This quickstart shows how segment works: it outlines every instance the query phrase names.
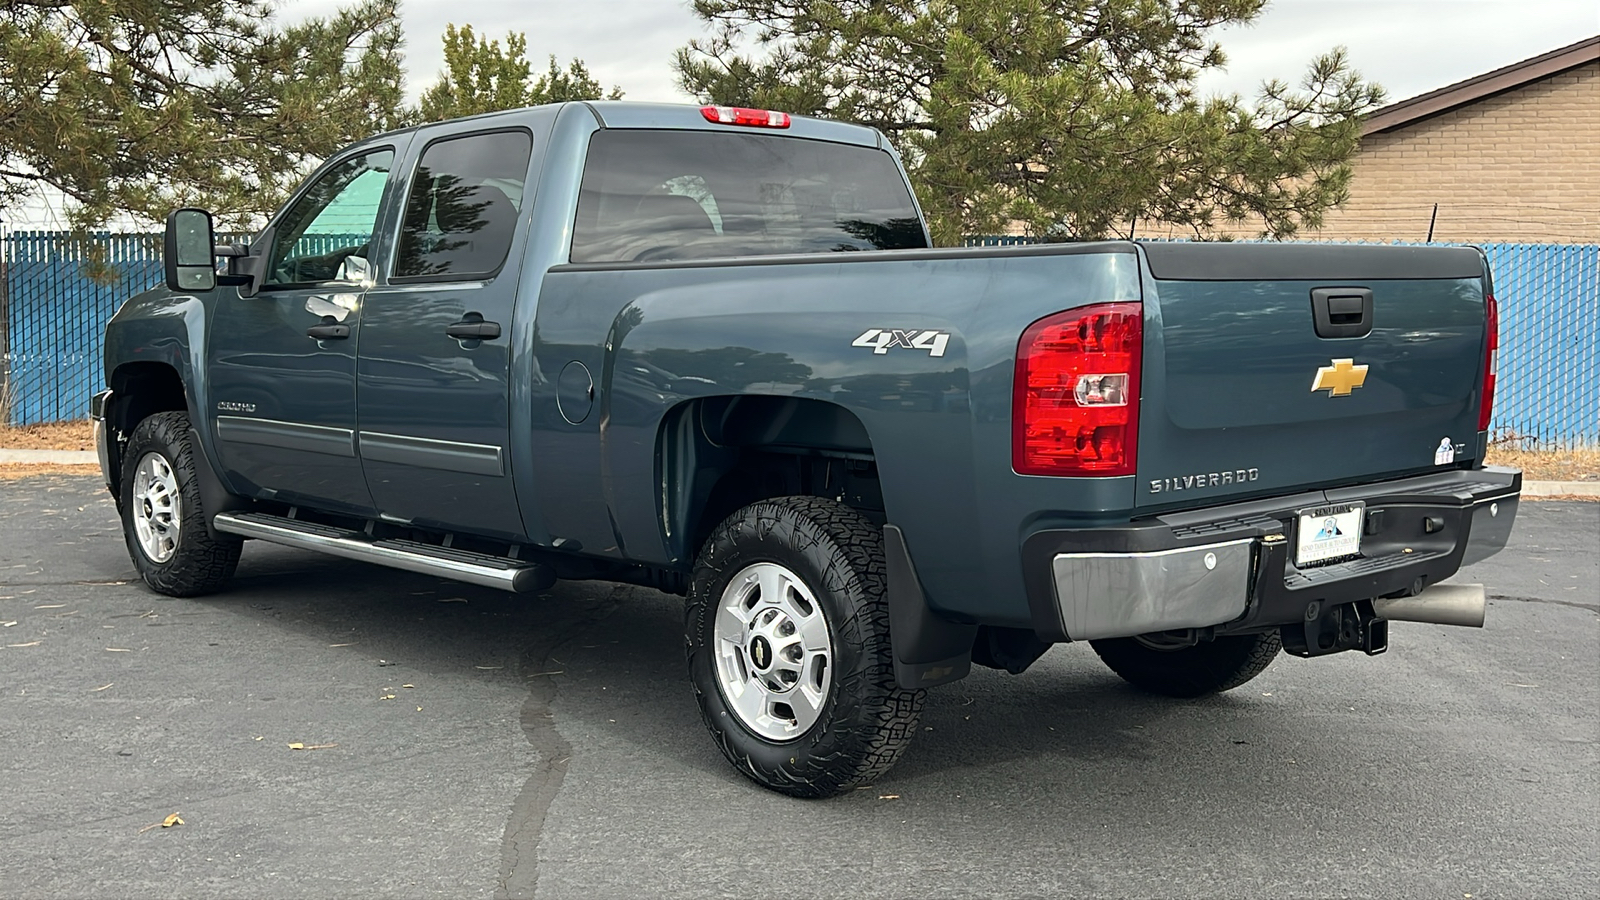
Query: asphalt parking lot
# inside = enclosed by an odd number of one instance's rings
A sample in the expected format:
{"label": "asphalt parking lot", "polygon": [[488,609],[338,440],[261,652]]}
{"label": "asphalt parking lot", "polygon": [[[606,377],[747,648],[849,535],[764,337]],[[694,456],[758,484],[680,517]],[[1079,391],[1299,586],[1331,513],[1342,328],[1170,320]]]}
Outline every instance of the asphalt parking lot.
{"label": "asphalt parking lot", "polygon": [[761,791],[728,767],[704,732],[682,670],[679,599],[640,588],[565,583],[532,600],[262,544],[249,544],[231,591],[197,601],[159,598],[134,581],[109,497],[87,476],[0,481],[0,896],[11,897],[990,897],[1286,897],[1571,898],[1600,892],[1600,650],[1600,503],[1524,502],[1511,548],[1457,578],[1491,586],[1488,628],[1476,630],[1396,623],[1387,655],[1280,660],[1256,681],[1222,697],[1187,703],[1148,698],[1128,690],[1083,646],[1059,646],[1022,677],[986,671],[930,694],[919,744],[874,787],[832,801],[800,802]]}

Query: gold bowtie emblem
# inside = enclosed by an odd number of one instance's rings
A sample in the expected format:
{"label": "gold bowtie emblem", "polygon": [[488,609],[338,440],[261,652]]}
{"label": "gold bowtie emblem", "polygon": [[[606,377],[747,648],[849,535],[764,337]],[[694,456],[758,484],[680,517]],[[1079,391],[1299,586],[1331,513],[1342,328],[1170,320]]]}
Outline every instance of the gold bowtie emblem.
{"label": "gold bowtie emblem", "polygon": [[1324,390],[1330,391],[1329,397],[1348,396],[1354,389],[1363,386],[1369,367],[1365,365],[1355,365],[1352,358],[1330,360],[1332,365],[1319,368],[1311,388],[1313,392]]}

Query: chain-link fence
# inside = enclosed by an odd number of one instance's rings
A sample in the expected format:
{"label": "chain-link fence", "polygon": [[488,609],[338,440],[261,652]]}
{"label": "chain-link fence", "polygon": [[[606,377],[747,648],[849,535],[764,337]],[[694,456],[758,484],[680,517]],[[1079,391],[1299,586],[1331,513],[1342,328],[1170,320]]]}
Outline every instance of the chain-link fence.
{"label": "chain-link fence", "polygon": [[[63,233],[23,232],[4,236],[0,250],[0,423],[27,424],[84,418],[90,394],[102,387],[102,343],[105,324],[123,300],[161,281],[159,235],[98,236],[94,239],[116,276],[105,284],[86,276],[87,254],[83,246]],[[1600,356],[1596,350],[1600,325],[1600,245],[1486,244],[1501,314],[1501,341],[1494,427],[1496,439],[1516,441],[1531,448],[1600,444]],[[969,247],[1030,243],[1025,237],[973,237]]]}

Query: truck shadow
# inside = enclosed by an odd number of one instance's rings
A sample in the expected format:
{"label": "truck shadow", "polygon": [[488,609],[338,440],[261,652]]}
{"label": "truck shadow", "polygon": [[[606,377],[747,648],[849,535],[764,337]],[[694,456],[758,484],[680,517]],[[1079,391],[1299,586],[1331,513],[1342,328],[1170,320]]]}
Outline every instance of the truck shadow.
{"label": "truck shadow", "polygon": [[[280,548],[252,546],[232,591],[200,602],[310,634],[329,643],[359,639],[370,654],[385,655],[438,677],[485,678],[537,687],[570,747],[573,767],[584,767],[586,753],[620,754],[717,782],[745,784],[707,737],[687,680],[682,654],[682,599],[642,588],[596,583],[564,583],[532,599]],[[1293,703],[1273,699],[1278,673],[1300,663],[1285,658],[1254,682],[1226,695],[1191,702],[1149,697],[1127,687],[1100,664],[1086,645],[1059,646],[1021,677],[979,668],[964,681],[929,692],[917,740],[895,769],[878,781],[880,789],[911,790],[919,786],[970,797],[1002,794],[1011,779],[1027,779],[1031,789],[1081,803],[1086,790],[1104,799],[1109,791],[1192,793],[1197,783],[1223,781],[1265,798],[1303,776],[1337,780],[1362,753],[1363,740],[1331,740],[1310,721],[1324,712],[1307,704],[1340,705],[1334,695],[1299,694]],[[489,657],[522,660],[487,673],[473,664]]]}

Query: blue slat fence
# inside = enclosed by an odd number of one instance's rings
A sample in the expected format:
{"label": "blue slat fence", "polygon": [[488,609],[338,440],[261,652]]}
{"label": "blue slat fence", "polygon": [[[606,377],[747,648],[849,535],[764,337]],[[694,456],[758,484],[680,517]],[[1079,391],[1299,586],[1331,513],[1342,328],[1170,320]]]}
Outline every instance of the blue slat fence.
{"label": "blue slat fence", "polygon": [[[102,340],[105,323],[125,299],[161,281],[159,235],[98,235],[94,238],[117,273],[115,280],[101,284],[85,275],[85,250],[63,232],[20,232],[4,236],[0,247],[0,422],[18,425],[84,418],[90,394],[102,387]],[[1493,270],[1501,317],[1501,341],[1494,429],[1496,438],[1531,447],[1562,447],[1600,444],[1600,356],[1596,350],[1600,325],[1600,245],[1500,244],[1483,244]],[[1020,237],[972,237],[967,246],[998,246],[1031,243]]]}

